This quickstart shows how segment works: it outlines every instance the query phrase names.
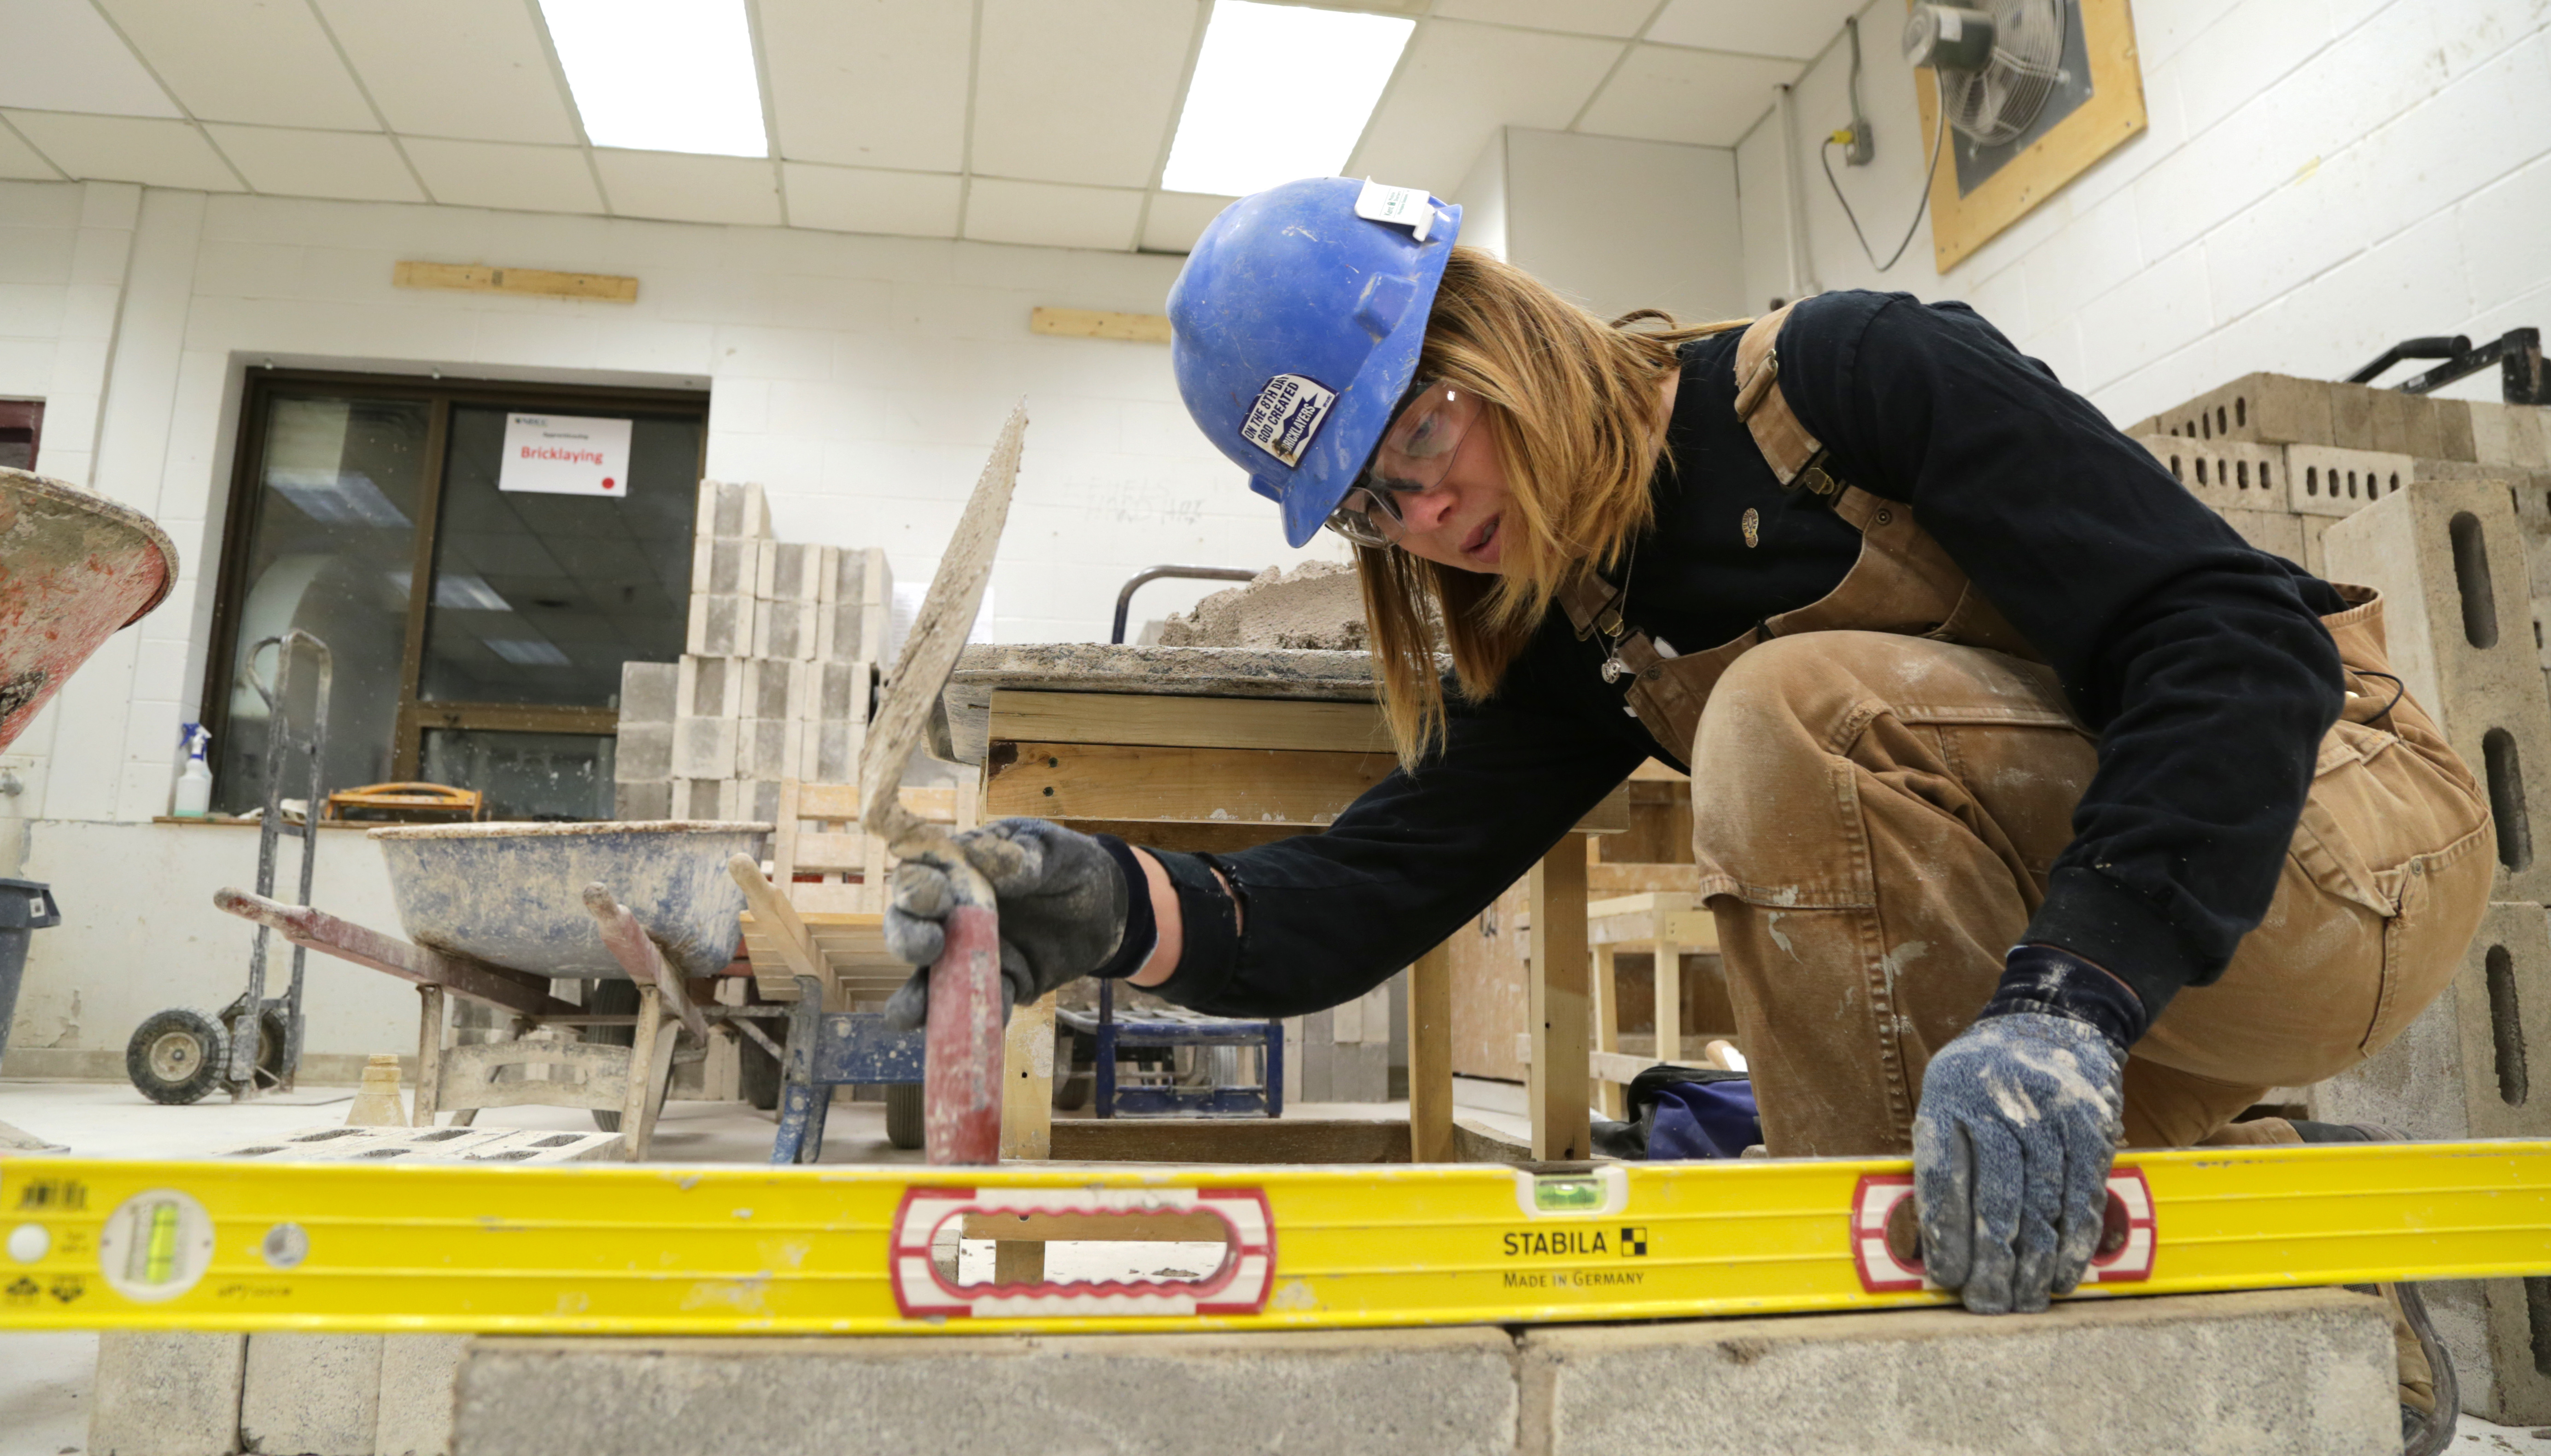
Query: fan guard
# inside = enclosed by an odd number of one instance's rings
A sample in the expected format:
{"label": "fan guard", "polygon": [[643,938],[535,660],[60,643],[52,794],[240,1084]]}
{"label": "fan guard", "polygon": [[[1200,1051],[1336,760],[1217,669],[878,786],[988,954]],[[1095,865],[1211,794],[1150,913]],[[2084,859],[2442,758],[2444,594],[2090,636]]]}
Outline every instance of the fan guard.
{"label": "fan guard", "polygon": [[1943,112],[1949,126],[1981,146],[1994,146],[2015,140],[2033,123],[2055,88],[2067,35],[2069,5],[2063,0],[1968,0],[1974,8],[1984,10],[1991,19],[1993,39],[1990,61],[1981,69],[1937,69]]}

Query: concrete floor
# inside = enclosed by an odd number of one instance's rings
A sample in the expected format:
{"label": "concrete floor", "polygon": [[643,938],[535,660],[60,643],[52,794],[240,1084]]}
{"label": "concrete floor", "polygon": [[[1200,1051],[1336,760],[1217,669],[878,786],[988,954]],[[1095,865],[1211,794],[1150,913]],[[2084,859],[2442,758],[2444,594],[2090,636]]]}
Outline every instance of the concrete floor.
{"label": "concrete floor", "polygon": [[[301,1127],[342,1122],[353,1089],[316,1088],[241,1106],[217,1099],[181,1108],[153,1104],[124,1084],[0,1081],[0,1120],[90,1157],[190,1158]],[[87,1404],[96,1346],[94,1334],[0,1334],[0,1456],[78,1456],[87,1449]],[[652,1163],[759,1163],[767,1159],[773,1118],[736,1103],[672,1102],[659,1120]],[[884,1137],[882,1103],[837,1103],[829,1114],[824,1163],[919,1162],[919,1153],[894,1150]],[[2464,1416],[2451,1450],[2458,1456],[2551,1456],[2551,1429],[2506,1428]],[[570,1109],[524,1107],[483,1112],[478,1125],[589,1131],[589,1115]],[[1374,1104],[1305,1104],[1286,1108],[1287,1117],[1405,1117],[1405,1102]],[[1120,1245],[1118,1253],[1169,1270],[1186,1253],[1183,1245]],[[1466,1105],[1463,1114],[1515,1131],[1527,1130],[1512,1112]],[[988,1277],[989,1247],[966,1249],[962,1264],[969,1276]],[[1102,1271],[1069,1271],[1088,1278]]]}

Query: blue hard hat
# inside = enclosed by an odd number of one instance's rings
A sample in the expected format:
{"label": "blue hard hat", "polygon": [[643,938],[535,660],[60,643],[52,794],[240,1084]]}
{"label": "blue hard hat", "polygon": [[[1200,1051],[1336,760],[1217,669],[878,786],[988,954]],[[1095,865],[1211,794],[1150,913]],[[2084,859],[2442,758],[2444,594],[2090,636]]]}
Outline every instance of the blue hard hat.
{"label": "blue hard hat", "polygon": [[1461,210],[1416,189],[1392,188],[1353,178],[1327,177],[1290,182],[1241,199],[1223,210],[1198,240],[1169,295],[1173,366],[1182,399],[1200,430],[1249,474],[1252,489],[1281,504],[1286,540],[1297,548],[1311,539],[1356,481],[1414,373],[1432,303],[1460,226]]}

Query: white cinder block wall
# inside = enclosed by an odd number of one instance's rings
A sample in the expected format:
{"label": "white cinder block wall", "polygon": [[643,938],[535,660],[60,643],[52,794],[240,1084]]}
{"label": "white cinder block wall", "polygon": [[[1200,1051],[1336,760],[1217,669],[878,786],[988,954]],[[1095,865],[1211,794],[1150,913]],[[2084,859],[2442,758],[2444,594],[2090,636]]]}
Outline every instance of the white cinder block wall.
{"label": "white cinder block wall", "polygon": [[[1932,271],[1927,222],[1902,262],[1883,277],[1866,260],[1815,160],[1818,140],[1848,121],[1848,49],[1838,40],[1799,82],[1794,119],[1806,237],[1804,278],[1790,277],[1777,111],[1738,146],[1748,309],[1810,287],[1883,287],[1968,301],[2120,423],[2139,419],[2253,369],[2337,379],[2407,336],[2468,332],[2477,341],[2521,324],[2551,328],[2551,4],[2530,0],[2134,0],[2149,127],[1942,277]],[[1910,73],[1896,52],[1904,11],[1898,0],[1875,0],[1862,10],[1865,100],[1880,148],[1873,166],[1835,169],[1883,260],[1905,229],[1927,156]],[[2446,391],[2462,397],[2498,398],[2495,370]]]}
{"label": "white cinder block wall", "polygon": [[[1011,401],[1026,395],[1033,420],[1018,493],[994,577],[995,635],[1009,641],[1102,639],[1123,579],[1159,562],[1255,567],[1343,552],[1287,550],[1275,513],[1185,419],[1162,346],[1031,335],[1036,305],[1159,312],[1181,258],[392,204],[302,201],[99,184],[0,182],[0,395],[47,401],[40,467],[153,514],[178,544],[184,572],[168,603],[104,646],[5,756],[26,786],[0,803],[1,833],[30,848],[25,874],[56,882],[67,923],[36,940],[9,1055],[11,1072],[117,1076],[125,1037],[145,1014],[167,1005],[219,1006],[244,984],[250,928],[210,907],[210,888],[254,876],[253,833],[148,825],[167,808],[178,727],[200,703],[244,371],[266,364],[706,388],[710,394],[709,473],[765,484],[782,538],[885,547],[901,579],[926,579]],[[408,1049],[414,998],[390,979],[329,966],[314,991],[310,1052],[320,1057]],[[397,288],[389,281],[401,258],[637,275],[635,306]],[[355,835],[326,835],[319,881],[351,917],[394,929],[374,851]],[[1137,598],[1137,621],[1188,605],[1212,584],[1158,583]]]}

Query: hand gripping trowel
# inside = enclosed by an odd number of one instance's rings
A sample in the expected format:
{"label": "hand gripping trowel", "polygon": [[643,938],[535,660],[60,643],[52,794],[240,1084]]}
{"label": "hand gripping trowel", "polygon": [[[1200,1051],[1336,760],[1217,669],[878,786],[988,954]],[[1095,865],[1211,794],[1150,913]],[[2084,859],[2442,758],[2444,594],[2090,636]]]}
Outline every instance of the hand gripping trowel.
{"label": "hand gripping trowel", "polygon": [[947,831],[904,808],[899,792],[906,766],[975,619],[1016,480],[1026,417],[1024,400],[1009,415],[909,632],[866,740],[859,769],[864,826],[896,858],[925,860],[947,873],[958,901],[948,916],[942,959],[930,968],[924,1086],[924,1148],[930,1164],[993,1164],[998,1156],[1004,1035],[997,911],[988,882],[969,866]]}

